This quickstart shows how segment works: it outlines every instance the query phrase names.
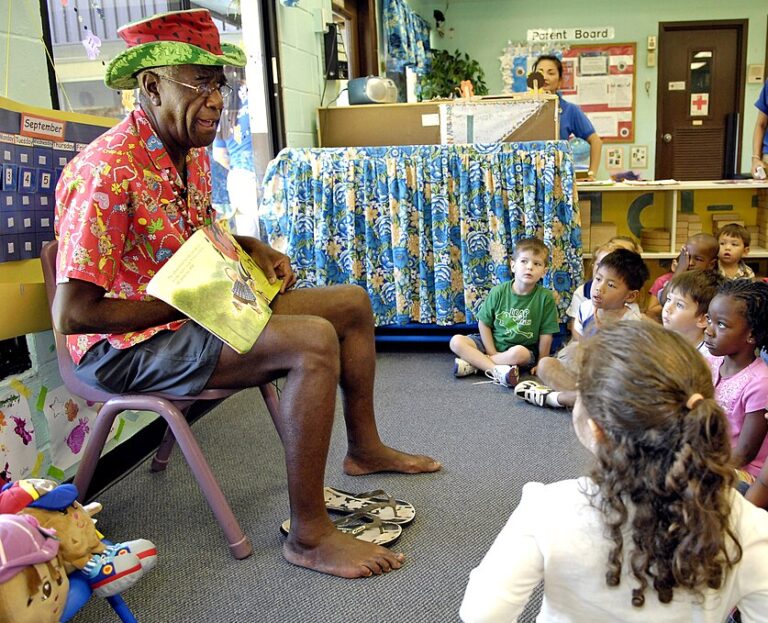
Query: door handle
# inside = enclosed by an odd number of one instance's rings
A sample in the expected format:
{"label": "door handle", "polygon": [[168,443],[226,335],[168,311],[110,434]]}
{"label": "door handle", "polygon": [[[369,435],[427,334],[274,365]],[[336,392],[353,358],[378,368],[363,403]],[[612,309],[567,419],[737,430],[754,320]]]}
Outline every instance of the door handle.
{"label": "door handle", "polygon": [[662,140],[666,143],[671,143],[672,139],[672,135],[669,133],[664,133],[662,137]]}

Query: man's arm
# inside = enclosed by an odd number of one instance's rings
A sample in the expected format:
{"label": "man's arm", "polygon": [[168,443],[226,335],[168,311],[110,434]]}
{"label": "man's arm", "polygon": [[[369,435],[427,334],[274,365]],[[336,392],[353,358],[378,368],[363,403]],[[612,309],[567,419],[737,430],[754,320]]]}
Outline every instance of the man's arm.
{"label": "man's arm", "polygon": [[58,330],[64,334],[97,333],[123,333],[142,330],[151,327],[162,325],[186,317],[180,312],[161,300],[143,301],[135,301],[103,297],[106,291],[96,284],[72,278],[69,282],[58,285],[52,311],[54,324]]}

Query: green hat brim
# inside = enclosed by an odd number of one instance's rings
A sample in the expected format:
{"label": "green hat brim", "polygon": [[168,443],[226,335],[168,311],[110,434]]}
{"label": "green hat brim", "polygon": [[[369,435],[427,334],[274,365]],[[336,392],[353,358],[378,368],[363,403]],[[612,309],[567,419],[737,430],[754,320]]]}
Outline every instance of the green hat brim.
{"label": "green hat brim", "polygon": [[156,41],[138,45],[127,49],[114,58],[106,68],[104,81],[108,87],[118,90],[129,90],[138,88],[137,73],[145,69],[156,67],[179,65],[230,66],[245,67],[247,59],[243,50],[236,45],[225,43],[221,43],[222,55],[217,55],[189,43],[170,41]]}

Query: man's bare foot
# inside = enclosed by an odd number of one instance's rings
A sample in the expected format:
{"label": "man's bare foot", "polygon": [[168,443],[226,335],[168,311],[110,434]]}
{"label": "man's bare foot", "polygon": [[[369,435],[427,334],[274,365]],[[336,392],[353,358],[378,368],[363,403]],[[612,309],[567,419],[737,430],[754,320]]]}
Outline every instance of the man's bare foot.
{"label": "man's bare foot", "polygon": [[348,475],[356,476],[380,472],[395,472],[412,474],[434,472],[441,469],[441,464],[432,458],[424,455],[415,455],[402,452],[386,446],[382,445],[376,451],[358,452],[349,449],[343,463],[343,470]]}
{"label": "man's bare foot", "polygon": [[400,553],[395,553],[384,547],[359,540],[332,527],[329,532],[308,542],[296,536],[291,532],[283,546],[283,555],[290,563],[324,573],[345,578],[369,577],[373,575],[380,575],[401,567],[405,556]]}

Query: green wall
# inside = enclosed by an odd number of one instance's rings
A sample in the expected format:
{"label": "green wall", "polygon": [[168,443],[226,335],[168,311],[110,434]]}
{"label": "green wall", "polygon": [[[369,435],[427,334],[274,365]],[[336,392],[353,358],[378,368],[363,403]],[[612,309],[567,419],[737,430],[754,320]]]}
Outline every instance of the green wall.
{"label": "green wall", "polygon": [[[453,37],[438,38],[433,30],[432,43],[434,47],[466,52],[480,63],[486,74],[486,82],[491,93],[501,93],[502,87],[499,58],[509,42],[525,41],[527,30],[533,28],[589,27],[610,26],[615,29],[615,43],[637,42],[637,60],[635,90],[635,144],[648,146],[648,168],[642,171],[647,178],[653,178],[655,158],[657,67],[648,68],[645,61],[646,40],[649,35],[658,35],[659,22],[749,19],[746,64],[763,64],[766,56],[766,26],[768,18],[768,3],[764,0],[646,0],[635,2],[612,0],[551,0],[545,3],[516,0],[450,0],[408,0],[409,4],[423,17],[434,25],[433,10],[437,8],[446,14],[445,28],[454,28]],[[742,171],[749,172],[752,133],[756,117],[754,105],[760,90],[760,85],[748,84],[746,88],[743,116]],[[604,149],[600,175],[606,178]],[[625,144],[625,164],[629,158],[629,144]],[[650,84],[649,94],[643,88],[647,80]]]}
{"label": "green wall", "polygon": [[328,81],[323,98],[323,25],[326,20],[330,21],[331,9],[331,0],[303,0],[298,7],[288,7],[278,4],[278,32],[281,69],[283,106],[287,145],[291,147],[311,147],[316,145],[316,112],[322,97],[326,105],[335,98],[340,87],[338,81]]}

